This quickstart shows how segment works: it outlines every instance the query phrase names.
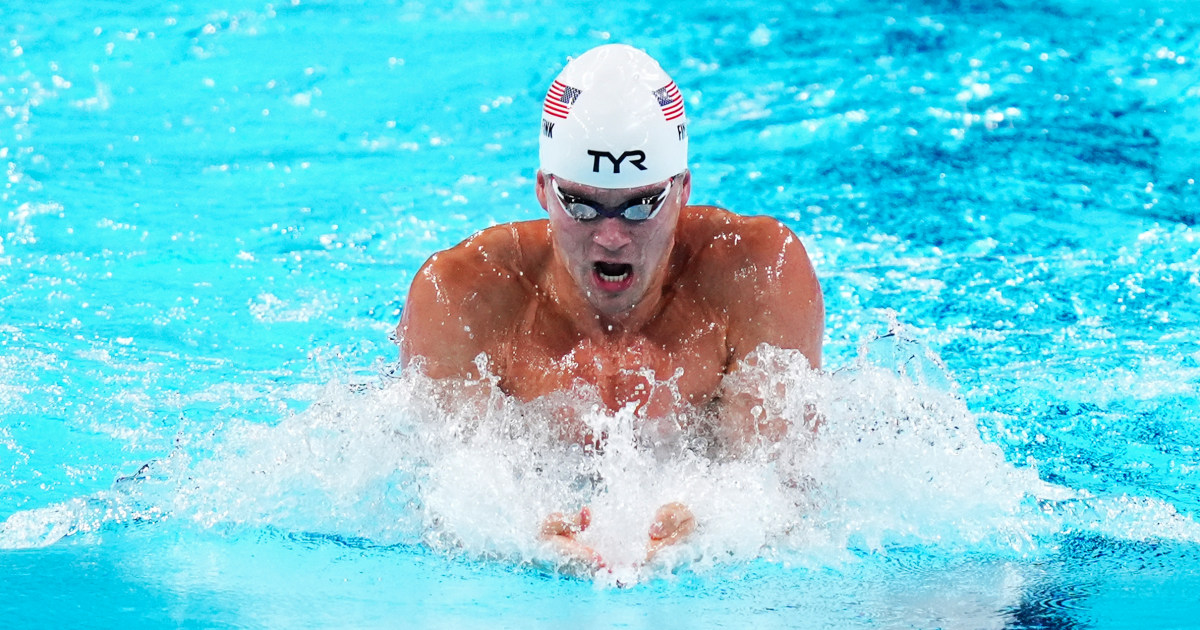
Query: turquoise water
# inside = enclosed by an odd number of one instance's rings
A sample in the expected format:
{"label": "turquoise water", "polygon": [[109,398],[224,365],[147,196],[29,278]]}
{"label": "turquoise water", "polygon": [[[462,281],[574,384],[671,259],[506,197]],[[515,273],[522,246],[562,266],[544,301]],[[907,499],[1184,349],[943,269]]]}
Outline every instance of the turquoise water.
{"label": "turquoise water", "polygon": [[[1192,2],[856,2],[773,4],[746,2],[544,4],[508,2],[5,3],[0,22],[0,468],[0,617],[18,626],[491,626],[1059,628],[1190,627],[1200,604],[1200,429],[1200,213],[1200,15]],[[825,374],[808,373],[788,354],[767,357],[786,414],[816,404],[830,421],[814,443],[787,443],[782,463],[715,464],[640,450],[629,417],[593,417],[613,428],[614,448],[589,461],[513,429],[538,410],[500,404],[479,431],[427,408],[429,383],[394,371],[393,330],[412,274],[426,257],[489,224],[542,216],[532,192],[540,98],[566,57],[605,41],[628,41],[655,54],[683,89],[691,116],[694,200],[782,218],[805,240],[823,285],[828,313]],[[600,546],[621,558],[651,505],[670,492],[687,499],[705,524],[695,541],[618,589],[612,579],[580,580],[557,575],[530,536],[540,515],[574,501],[594,501]],[[576,487],[579,474],[604,478],[603,487]]]}

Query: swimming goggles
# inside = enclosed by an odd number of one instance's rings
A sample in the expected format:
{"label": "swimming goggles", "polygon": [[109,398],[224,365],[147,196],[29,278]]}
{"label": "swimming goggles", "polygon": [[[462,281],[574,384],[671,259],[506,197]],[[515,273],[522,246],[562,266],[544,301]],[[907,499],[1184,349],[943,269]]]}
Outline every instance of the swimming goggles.
{"label": "swimming goggles", "polygon": [[591,221],[601,217],[608,218],[621,218],[635,223],[653,218],[667,201],[675,177],[668,180],[666,187],[659,193],[650,196],[631,199],[616,207],[608,207],[583,197],[562,192],[558,187],[556,178],[551,175],[551,187],[565,212],[577,221]]}

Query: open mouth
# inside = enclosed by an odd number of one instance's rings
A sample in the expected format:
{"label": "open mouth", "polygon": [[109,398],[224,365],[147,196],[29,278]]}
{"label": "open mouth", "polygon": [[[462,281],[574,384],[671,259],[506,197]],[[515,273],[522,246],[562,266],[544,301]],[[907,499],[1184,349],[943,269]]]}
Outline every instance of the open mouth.
{"label": "open mouth", "polygon": [[625,263],[601,262],[594,263],[594,275],[601,288],[611,291],[619,291],[625,289],[632,281],[633,265]]}

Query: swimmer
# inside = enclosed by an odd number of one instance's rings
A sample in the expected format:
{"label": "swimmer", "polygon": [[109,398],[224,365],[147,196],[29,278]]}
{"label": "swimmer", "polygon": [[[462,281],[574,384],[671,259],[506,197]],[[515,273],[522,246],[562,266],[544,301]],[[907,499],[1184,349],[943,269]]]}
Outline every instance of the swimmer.
{"label": "swimmer", "polygon": [[[714,206],[688,205],[692,185],[688,162],[688,123],[680,90],[654,59],[634,47],[612,43],[594,48],[569,62],[553,82],[543,104],[535,195],[548,218],[486,228],[457,246],[433,255],[414,277],[397,331],[403,366],[417,362],[429,377],[453,381],[460,396],[486,398],[490,375],[505,394],[527,402],[586,382],[598,392],[599,402],[613,412],[633,404],[637,417],[648,420],[674,413],[709,427],[723,455],[736,456],[761,442],[782,439],[787,421],[762,415],[762,403],[753,392],[723,386],[760,344],[801,351],[813,369],[820,368],[825,311],[820,286],[803,244],[791,230],[773,218],[742,216]],[[595,571],[604,560],[576,539],[592,518],[586,508],[575,515],[548,516],[539,534],[569,558]],[[687,537],[697,524],[688,507],[674,501],[660,508],[648,533],[646,558]],[[557,434],[565,441],[602,449],[604,435],[593,435],[569,408],[557,415]]]}

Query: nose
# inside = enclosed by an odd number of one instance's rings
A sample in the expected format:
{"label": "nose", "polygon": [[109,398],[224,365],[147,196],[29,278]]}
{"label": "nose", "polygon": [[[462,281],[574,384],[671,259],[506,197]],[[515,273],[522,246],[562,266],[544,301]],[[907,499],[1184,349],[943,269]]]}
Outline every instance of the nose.
{"label": "nose", "polygon": [[595,244],[609,251],[616,251],[628,245],[632,240],[625,222],[617,218],[600,218],[591,238]]}

